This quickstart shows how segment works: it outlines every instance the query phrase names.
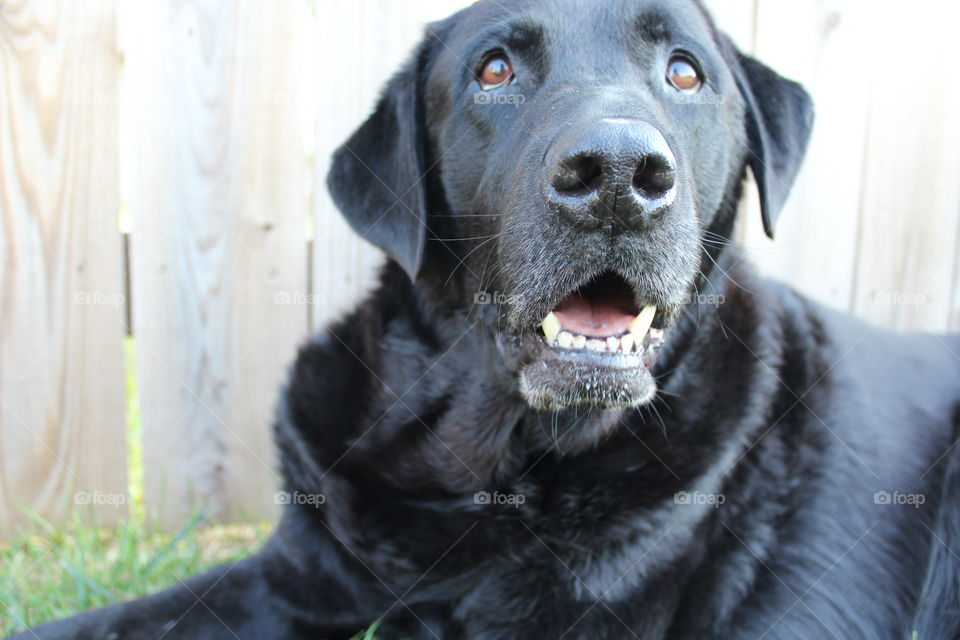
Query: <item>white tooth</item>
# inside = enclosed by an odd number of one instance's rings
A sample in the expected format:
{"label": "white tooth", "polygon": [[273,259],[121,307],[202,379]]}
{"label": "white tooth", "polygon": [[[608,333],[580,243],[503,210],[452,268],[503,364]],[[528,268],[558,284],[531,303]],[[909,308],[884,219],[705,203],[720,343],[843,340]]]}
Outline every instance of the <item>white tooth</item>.
{"label": "white tooth", "polygon": [[587,342],[587,349],[593,351],[600,352],[606,350],[606,343],[600,340],[592,339]]}
{"label": "white tooth", "polygon": [[613,352],[617,352],[620,348],[620,344],[621,344],[619,339],[614,337],[609,337],[606,341],[606,346],[608,351]]}
{"label": "white tooth", "polygon": [[557,340],[558,344],[563,348],[571,348],[574,343],[574,338],[572,334],[566,331],[563,331],[558,335]]}
{"label": "white tooth", "polygon": [[629,331],[633,336],[638,345],[642,343],[647,333],[650,329],[657,310],[656,306],[646,306],[629,326]]}
{"label": "white tooth", "polygon": [[559,319],[555,314],[551,312],[546,317],[542,323],[541,327],[547,339],[548,343],[553,344],[556,340],[562,328],[562,325]]}
{"label": "white tooth", "polygon": [[662,341],[664,338],[664,330],[660,329],[652,328],[650,331],[650,337],[652,341]]}
{"label": "white tooth", "polygon": [[584,349],[587,344],[587,340],[585,336],[579,335],[574,337],[573,342],[573,348],[578,349]]}
{"label": "white tooth", "polygon": [[620,338],[620,342],[623,353],[632,353],[635,341],[634,340],[633,335],[628,333]]}

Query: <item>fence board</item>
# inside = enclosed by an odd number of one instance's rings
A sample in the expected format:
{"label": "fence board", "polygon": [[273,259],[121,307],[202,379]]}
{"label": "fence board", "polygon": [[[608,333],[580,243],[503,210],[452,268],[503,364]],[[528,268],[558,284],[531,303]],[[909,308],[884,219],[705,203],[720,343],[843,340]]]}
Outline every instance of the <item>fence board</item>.
{"label": "fence board", "polygon": [[137,340],[144,444],[145,498],[150,513],[169,527],[181,522],[196,502],[218,517],[273,514],[277,479],[269,427],[279,382],[306,330],[307,306],[305,155],[300,151],[298,65],[300,29],[307,12],[307,3],[211,2],[183,3],[169,1],[140,4],[129,15],[128,67],[129,127],[135,134],[124,155],[134,227],[132,235],[134,332]]}
{"label": "fence board", "polygon": [[[863,71],[878,74],[870,98],[870,115],[856,285],[852,308],[860,315],[879,324],[906,329],[944,330],[948,325],[952,309],[953,272],[958,246],[957,225],[960,203],[960,86],[944,77],[943,61],[951,59],[956,26],[949,20],[931,20],[925,11],[904,11],[889,2],[871,4],[871,59]],[[890,47],[889,33],[897,33],[910,39]],[[916,55],[904,55],[904,51],[913,51]]]}
{"label": "fence board", "polygon": [[93,3],[55,2],[4,2],[0,8],[0,319],[0,531],[9,532],[24,519],[17,506],[24,505],[50,519],[60,519],[77,491],[94,497],[98,517],[107,524],[123,513],[122,503],[126,496],[126,452],[123,385],[122,244],[118,228],[116,97],[119,64],[115,43],[115,5],[110,0]]}
{"label": "fence board", "polygon": [[363,51],[351,64],[321,66],[316,81],[331,89],[322,94],[317,114],[317,173],[315,205],[314,282],[317,303],[314,316],[314,327],[320,327],[352,307],[369,288],[383,259],[382,254],[357,236],[347,225],[330,199],[325,184],[330,156],[371,111],[386,81],[405,62],[424,33],[424,23],[442,18],[467,5],[463,0],[424,0],[400,3],[393,0],[367,0],[342,6],[335,20],[318,20],[316,37],[324,52]]}
{"label": "fence board", "polygon": [[768,276],[787,281],[808,295],[839,308],[847,308],[853,287],[860,203],[868,92],[861,86],[851,91],[850,68],[870,68],[872,52],[862,46],[870,25],[868,3],[858,0],[836,0],[824,2],[785,3],[774,0],[759,0],[757,57],[780,73],[803,84],[815,101],[817,117],[805,163],[778,223],[776,242],[766,238],[756,204],[741,222],[744,227],[743,243],[749,248],[749,258]]}
{"label": "fence board", "polygon": [[705,5],[710,12],[719,28],[725,33],[732,38],[741,51],[750,52],[754,50],[756,35],[755,30],[757,15],[757,0],[705,0]]}

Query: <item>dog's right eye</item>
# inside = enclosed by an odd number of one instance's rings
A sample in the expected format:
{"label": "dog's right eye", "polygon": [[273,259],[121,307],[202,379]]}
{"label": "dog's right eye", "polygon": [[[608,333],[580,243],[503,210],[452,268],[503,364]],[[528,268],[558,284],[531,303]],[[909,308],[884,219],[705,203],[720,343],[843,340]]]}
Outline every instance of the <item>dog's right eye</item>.
{"label": "dog's right eye", "polygon": [[702,87],[703,81],[700,73],[695,65],[689,58],[679,55],[675,55],[670,60],[667,71],[667,77],[669,82],[677,89],[686,93],[696,93]]}
{"label": "dog's right eye", "polygon": [[512,64],[506,54],[501,52],[497,52],[488,56],[482,64],[478,74],[478,79],[483,90],[488,91],[498,88],[507,84],[513,79],[514,75]]}

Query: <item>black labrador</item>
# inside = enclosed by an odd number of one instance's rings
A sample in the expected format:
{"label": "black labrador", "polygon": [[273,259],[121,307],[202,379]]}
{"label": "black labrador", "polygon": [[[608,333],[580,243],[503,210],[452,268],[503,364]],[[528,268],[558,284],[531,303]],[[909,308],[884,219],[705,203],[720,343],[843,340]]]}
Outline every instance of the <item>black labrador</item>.
{"label": "black labrador", "polygon": [[153,596],[40,627],[17,638],[94,640],[347,638],[377,620],[384,639],[892,639],[955,640],[960,632],[960,450],[953,448],[960,419],[960,338],[893,334],[816,305],[786,287],[758,278],[729,241],[747,168],[758,180],[765,226],[770,234],[803,158],[813,110],[805,90],[736,50],[696,0],[483,0],[431,27],[412,59],[390,83],[374,114],[336,154],[328,186],[352,227],[391,256],[378,289],[350,315],[302,347],[282,397],[275,426],[289,505],[264,551]]}

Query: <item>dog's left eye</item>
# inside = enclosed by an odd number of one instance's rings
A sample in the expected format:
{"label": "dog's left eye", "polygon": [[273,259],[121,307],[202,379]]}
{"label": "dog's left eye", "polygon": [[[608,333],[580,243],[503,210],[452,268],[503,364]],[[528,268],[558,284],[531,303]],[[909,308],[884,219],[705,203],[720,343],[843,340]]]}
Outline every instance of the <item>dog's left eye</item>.
{"label": "dog's left eye", "polygon": [[695,93],[701,89],[703,82],[700,73],[694,63],[684,56],[677,55],[670,59],[667,70],[667,78],[672,85],[679,90],[688,93]]}
{"label": "dog's left eye", "polygon": [[483,63],[478,74],[478,79],[483,90],[488,91],[502,86],[510,82],[513,78],[514,74],[512,65],[509,59],[505,53],[500,52],[491,55],[486,58]]}

